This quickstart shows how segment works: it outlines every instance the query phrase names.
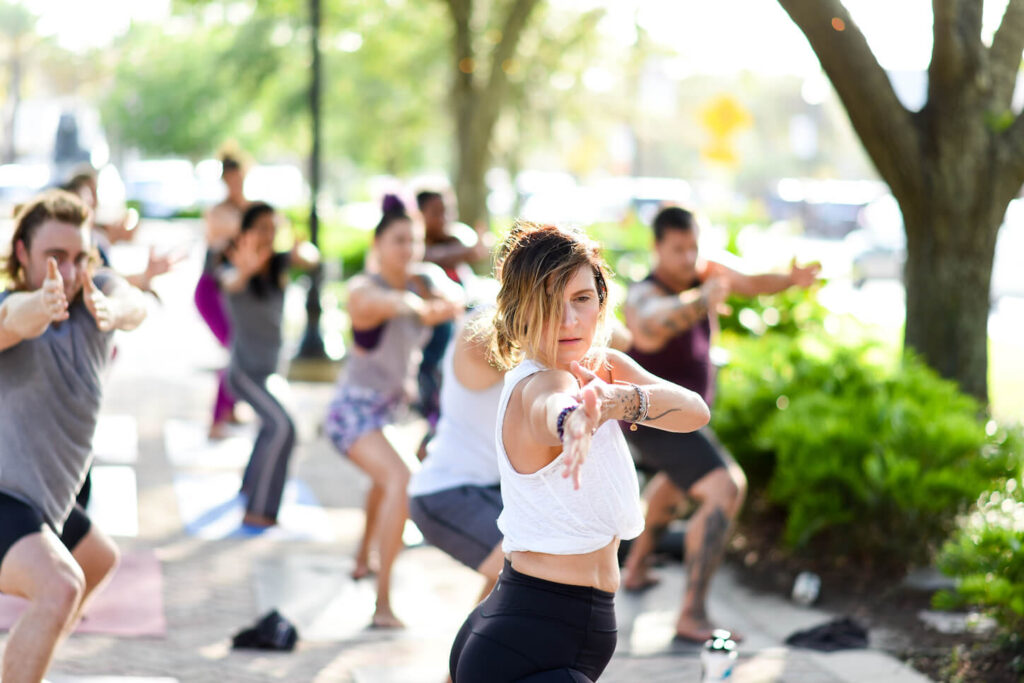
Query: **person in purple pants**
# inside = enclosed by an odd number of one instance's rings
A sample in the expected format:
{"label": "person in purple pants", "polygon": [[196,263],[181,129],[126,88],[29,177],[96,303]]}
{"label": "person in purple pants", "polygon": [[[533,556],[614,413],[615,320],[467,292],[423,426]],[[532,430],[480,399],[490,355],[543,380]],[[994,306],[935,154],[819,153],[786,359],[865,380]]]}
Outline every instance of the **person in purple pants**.
{"label": "person in purple pants", "polygon": [[[226,153],[221,156],[222,170],[222,179],[227,188],[228,194],[224,200],[211,208],[205,215],[207,251],[203,269],[196,287],[194,299],[199,312],[219,343],[225,348],[231,348],[231,324],[226,309],[223,294],[215,271],[224,263],[223,253],[226,246],[238,235],[242,216],[249,203],[243,192],[245,170],[240,160],[235,156]],[[234,412],[235,398],[227,387],[225,373],[221,370],[209,436],[213,439],[225,437],[227,424],[235,419]]]}

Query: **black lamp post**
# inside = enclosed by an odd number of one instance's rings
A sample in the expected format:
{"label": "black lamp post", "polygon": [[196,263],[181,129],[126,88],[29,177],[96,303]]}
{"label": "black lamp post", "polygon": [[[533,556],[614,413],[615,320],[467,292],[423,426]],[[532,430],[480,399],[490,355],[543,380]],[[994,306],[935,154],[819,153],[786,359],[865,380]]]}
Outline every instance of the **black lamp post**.
{"label": "black lamp post", "polygon": [[[321,7],[320,0],[310,0],[311,45],[312,51],[312,75],[309,94],[309,98],[312,126],[312,146],[310,160],[310,179],[311,203],[309,223],[310,227],[310,239],[313,245],[319,246],[319,226],[317,210],[317,204],[320,182],[321,109],[320,105],[321,83],[321,58],[319,40],[321,20]],[[322,265],[310,272],[310,284],[306,303],[307,317],[307,326],[298,351],[298,357],[302,359],[325,359],[326,355],[323,341],[319,328],[321,315],[320,290],[323,270]]]}

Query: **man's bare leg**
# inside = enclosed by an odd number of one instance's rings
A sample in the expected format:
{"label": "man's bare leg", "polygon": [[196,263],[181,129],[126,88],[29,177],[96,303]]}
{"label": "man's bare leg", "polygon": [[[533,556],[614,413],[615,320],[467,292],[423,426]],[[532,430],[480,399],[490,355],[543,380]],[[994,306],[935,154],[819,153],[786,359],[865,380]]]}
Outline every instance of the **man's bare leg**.
{"label": "man's bare leg", "polygon": [[31,603],[11,630],[2,661],[2,680],[6,683],[39,683],[49,667],[55,650],[77,610],[85,590],[85,577],[72,556],[50,529],[44,528],[41,532],[31,534],[20,539],[9,549],[0,566],[0,592],[27,598]]}
{"label": "man's bare leg", "polygon": [[650,481],[644,491],[647,507],[644,530],[631,544],[624,565],[622,586],[627,590],[641,590],[657,583],[657,579],[650,575],[648,561],[656,546],[658,538],[665,528],[677,515],[677,510],[685,499],[684,494],[671,481],[665,473],[659,472]]}
{"label": "man's bare leg", "polygon": [[[742,471],[730,458],[728,466],[715,469],[697,481],[687,494],[700,504],[688,522],[685,543],[687,583],[682,608],[676,624],[677,636],[694,641],[705,641],[716,627],[708,616],[706,602],[712,576],[720,564],[733,522],[740,510],[746,491],[746,481]],[[735,640],[742,638],[734,633]]]}
{"label": "man's bare leg", "polygon": [[75,615],[68,623],[67,630],[71,631],[85,613],[92,600],[110,580],[119,562],[120,554],[112,539],[93,524],[86,535],[74,548],[72,556],[83,572],[85,583],[83,594]]}

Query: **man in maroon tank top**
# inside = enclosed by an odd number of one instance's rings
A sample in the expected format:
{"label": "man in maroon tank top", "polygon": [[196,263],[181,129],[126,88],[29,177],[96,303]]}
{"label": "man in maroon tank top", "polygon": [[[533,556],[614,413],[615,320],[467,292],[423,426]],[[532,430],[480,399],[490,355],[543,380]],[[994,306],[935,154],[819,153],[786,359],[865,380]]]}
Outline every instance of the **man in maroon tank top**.
{"label": "man in maroon tank top", "polygon": [[[816,279],[819,266],[798,267],[794,262],[788,274],[745,275],[716,262],[698,259],[698,226],[692,213],[675,206],[660,211],[654,222],[656,264],[650,276],[630,288],[625,307],[626,323],[634,338],[629,354],[650,372],[699,393],[710,407],[714,388],[714,372],[710,359],[712,316],[730,293],[747,296],[780,292],[792,286],[809,287]],[[730,529],[745,497],[746,481],[744,473],[707,427],[693,433],[670,433],[641,425],[637,431],[624,430],[643,468],[656,471],[646,493],[649,505],[645,531],[631,546],[622,583],[627,590],[641,589],[657,581],[648,574],[646,561],[655,544],[658,533],[670,522],[684,497],[698,505],[688,524],[685,545],[687,583],[682,608],[676,624],[677,639],[704,642],[714,628],[705,607],[711,577],[719,564]]]}

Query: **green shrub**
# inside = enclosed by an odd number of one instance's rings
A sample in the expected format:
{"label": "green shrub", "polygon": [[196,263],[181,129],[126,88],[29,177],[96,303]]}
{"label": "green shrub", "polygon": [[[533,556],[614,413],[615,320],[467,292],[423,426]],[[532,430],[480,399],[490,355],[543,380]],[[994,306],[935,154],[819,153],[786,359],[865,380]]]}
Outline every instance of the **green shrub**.
{"label": "green shrub", "polygon": [[[1020,475],[1007,480],[1002,487],[983,496],[978,505],[943,547],[938,557],[938,566],[944,573],[957,578],[957,591],[938,593],[935,598],[935,606],[948,609],[970,604],[992,613],[1002,626],[1014,633],[1024,634],[1024,485]],[[1018,464],[1024,454],[1020,433],[1004,433],[1004,445],[1018,454]]]}
{"label": "green shrub", "polygon": [[856,559],[869,559],[896,567],[929,559],[932,552],[952,531],[956,518],[1001,476],[1005,476],[1008,454],[987,436],[977,403],[910,355],[900,363],[873,344],[847,346],[819,332],[796,338],[770,334],[760,338],[734,338],[731,361],[721,374],[719,402],[714,411],[716,428],[721,438],[747,470],[755,496],[758,490],[785,515],[784,541],[792,548],[810,549]]}
{"label": "green shrub", "polygon": [[[340,221],[318,217],[319,225],[318,241],[322,259],[325,263],[332,262],[339,264],[343,280],[363,270],[365,259],[373,240],[373,231],[344,225]],[[309,210],[301,207],[284,211],[295,232],[304,239],[310,239]]]}

